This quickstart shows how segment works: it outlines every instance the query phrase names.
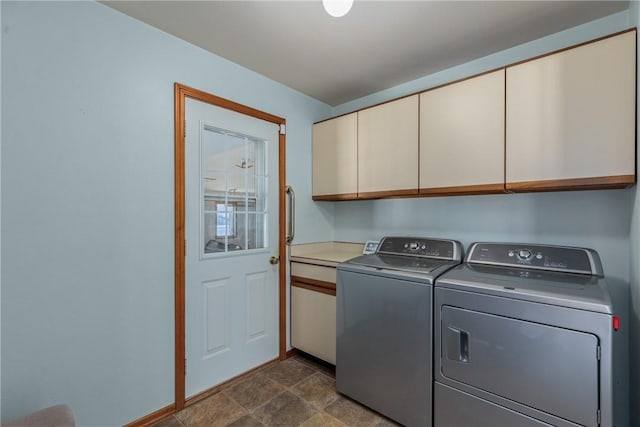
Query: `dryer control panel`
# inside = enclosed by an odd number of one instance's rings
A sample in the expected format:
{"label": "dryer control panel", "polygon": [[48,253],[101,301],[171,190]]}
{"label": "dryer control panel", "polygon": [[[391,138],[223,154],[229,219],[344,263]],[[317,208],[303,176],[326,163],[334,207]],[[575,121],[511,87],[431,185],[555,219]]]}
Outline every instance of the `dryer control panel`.
{"label": "dryer control panel", "polygon": [[550,245],[524,244],[500,243],[474,243],[470,248],[466,259],[467,263],[516,267],[521,267],[544,270],[603,276],[602,268],[598,254],[591,249]]}

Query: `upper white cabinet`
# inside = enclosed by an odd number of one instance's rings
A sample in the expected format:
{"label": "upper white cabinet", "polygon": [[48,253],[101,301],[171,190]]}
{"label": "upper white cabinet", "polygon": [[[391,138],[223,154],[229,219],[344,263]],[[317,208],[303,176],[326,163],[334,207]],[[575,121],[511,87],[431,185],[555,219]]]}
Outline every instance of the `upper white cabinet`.
{"label": "upper white cabinet", "polygon": [[491,193],[504,192],[504,145],[505,71],[503,69],[494,72],[465,80],[422,93],[420,97],[420,193],[425,195]]}
{"label": "upper white cabinet", "polygon": [[315,200],[371,199],[384,197],[498,193],[505,191],[541,191],[628,187],[636,182],[636,31],[632,30],[417,94],[365,109],[314,125],[313,134],[313,195]]}
{"label": "upper white cabinet", "polygon": [[352,113],[347,115],[328,120],[313,125],[313,140],[312,155],[313,159],[312,194],[314,200],[330,200],[353,199],[357,198],[357,180],[358,120],[357,113]]}
{"label": "upper white cabinet", "polygon": [[636,32],[632,31],[506,68],[506,186],[508,190],[534,191],[539,190],[620,187],[629,186],[635,182],[635,166]]}
{"label": "upper white cabinet", "polygon": [[370,198],[401,195],[418,195],[418,94],[408,97],[369,108],[358,112],[358,159],[357,163],[358,179],[358,198]]}

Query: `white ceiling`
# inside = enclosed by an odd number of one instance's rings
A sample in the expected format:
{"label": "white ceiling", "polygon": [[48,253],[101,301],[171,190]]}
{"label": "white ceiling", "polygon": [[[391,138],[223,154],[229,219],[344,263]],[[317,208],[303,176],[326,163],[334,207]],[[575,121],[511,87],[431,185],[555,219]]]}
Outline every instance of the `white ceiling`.
{"label": "white ceiling", "polygon": [[320,0],[308,1],[146,1],[103,1],[109,6],[328,104],[336,105],[550,34],[627,9],[629,1],[373,1],[357,0],[349,14],[341,18],[334,18],[325,13]]}

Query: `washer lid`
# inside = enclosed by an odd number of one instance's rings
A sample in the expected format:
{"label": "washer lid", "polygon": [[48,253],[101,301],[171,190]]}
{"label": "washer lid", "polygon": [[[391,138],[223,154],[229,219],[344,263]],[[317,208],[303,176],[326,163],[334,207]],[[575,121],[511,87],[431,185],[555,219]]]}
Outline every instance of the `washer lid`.
{"label": "washer lid", "polygon": [[432,284],[434,279],[448,269],[460,263],[462,256],[462,246],[459,241],[440,239],[413,237],[384,237],[380,242],[375,254],[364,255],[357,257],[338,265],[338,271],[346,270],[369,274],[374,274],[393,278],[402,277],[410,280]]}
{"label": "washer lid", "polygon": [[378,254],[364,255],[353,259],[347,262],[353,265],[361,265],[377,269],[403,271],[417,273],[428,274],[445,264],[450,264],[450,261],[444,261],[440,259],[436,259],[416,256],[396,255],[392,255],[377,253]]}

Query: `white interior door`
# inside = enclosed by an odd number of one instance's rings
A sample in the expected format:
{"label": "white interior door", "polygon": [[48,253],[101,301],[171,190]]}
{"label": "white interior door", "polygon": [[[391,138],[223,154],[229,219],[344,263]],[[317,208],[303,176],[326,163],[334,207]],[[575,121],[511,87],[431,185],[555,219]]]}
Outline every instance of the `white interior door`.
{"label": "white interior door", "polygon": [[190,397],[253,368],[278,357],[278,265],[270,265],[270,258],[278,255],[278,149],[279,125],[196,100],[187,97],[185,104],[185,186],[186,218],[185,225],[186,247],[185,272],[186,322],[186,398]]}

